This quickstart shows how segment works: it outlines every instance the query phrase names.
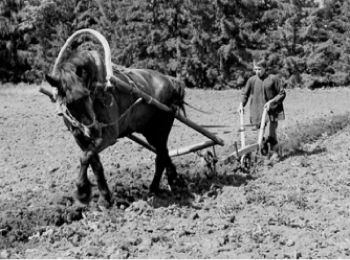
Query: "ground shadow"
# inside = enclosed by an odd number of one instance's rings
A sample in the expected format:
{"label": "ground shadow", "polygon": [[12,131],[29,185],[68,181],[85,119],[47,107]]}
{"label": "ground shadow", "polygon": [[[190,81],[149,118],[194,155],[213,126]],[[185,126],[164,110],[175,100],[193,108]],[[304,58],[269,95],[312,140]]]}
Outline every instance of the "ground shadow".
{"label": "ground shadow", "polygon": [[72,222],[81,220],[83,216],[84,207],[74,206],[58,205],[59,204],[50,206],[27,208],[20,208],[2,211],[0,214],[0,250],[6,248],[16,247],[21,243],[27,243],[31,235],[40,234],[46,231],[46,227],[51,226],[59,227],[65,224],[71,224]]}
{"label": "ground shadow", "polygon": [[305,149],[299,148],[295,148],[283,153],[283,154],[281,157],[281,161],[283,161],[291,157],[304,156],[308,156],[321,154],[327,152],[327,149],[324,147],[317,147],[314,149],[310,150],[310,151]]}
{"label": "ground shadow", "polygon": [[[244,172],[237,166],[237,162],[233,162],[225,164],[216,165],[214,172],[206,167],[196,167],[197,163],[193,161],[189,162],[181,162],[176,165],[181,185],[177,185],[169,186],[166,175],[162,179],[159,191],[155,194],[149,193],[149,186],[153,176],[153,170],[148,169],[147,173],[135,180],[134,177],[145,170],[137,167],[128,170],[132,172],[131,174],[124,174],[123,178],[115,177],[119,181],[110,184],[114,196],[115,206],[120,207],[127,207],[134,202],[141,200],[147,201],[153,208],[166,207],[173,205],[192,207],[197,194],[201,196],[206,195],[211,196],[214,191],[225,186],[238,187],[245,185],[257,178],[256,174]],[[120,173],[124,169],[119,169]]]}

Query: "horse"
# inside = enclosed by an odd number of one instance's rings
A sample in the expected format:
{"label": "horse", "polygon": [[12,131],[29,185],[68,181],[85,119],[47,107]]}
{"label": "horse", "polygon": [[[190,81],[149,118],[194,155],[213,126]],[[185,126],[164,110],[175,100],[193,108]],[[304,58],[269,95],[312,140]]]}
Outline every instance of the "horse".
{"label": "horse", "polygon": [[135,132],[143,135],[149,144],[155,148],[155,173],[149,189],[151,193],[157,193],[164,169],[168,178],[169,186],[176,184],[179,177],[169,155],[167,145],[168,139],[175,117],[175,112],[184,111],[185,86],[182,82],[154,70],[146,69],[114,68],[113,75],[125,84],[132,85],[170,108],[173,113],[161,110],[150,105],[144,100],[125,90],[117,85],[107,86],[106,79],[106,70],[102,56],[99,51],[75,50],[59,61],[53,72],[45,76],[47,81],[56,91],[59,103],[63,112],[64,123],[73,135],[82,152],[80,159],[80,169],[76,185],[76,192],[75,196],[81,203],[88,204],[91,199],[91,184],[87,175],[87,170],[90,165],[96,179],[99,192],[98,204],[108,208],[112,203],[112,195],[105,178],[103,167],[98,154],[108,147],[116,143],[117,139],[125,137]]}

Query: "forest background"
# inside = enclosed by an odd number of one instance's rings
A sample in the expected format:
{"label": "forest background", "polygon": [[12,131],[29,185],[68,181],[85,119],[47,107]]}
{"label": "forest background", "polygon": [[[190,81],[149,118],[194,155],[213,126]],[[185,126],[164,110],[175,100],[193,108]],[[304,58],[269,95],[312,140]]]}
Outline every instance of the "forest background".
{"label": "forest background", "polygon": [[[0,82],[41,82],[45,73],[49,73],[60,50],[68,37],[79,29],[90,28],[97,30],[108,39],[111,49],[113,62],[122,66],[154,69],[182,79],[186,82],[188,87],[221,89],[241,87],[252,73],[252,62],[254,58],[263,57],[268,61],[268,65],[272,72],[280,74],[289,87],[306,87],[311,89],[326,86],[345,86],[350,84],[350,0],[325,0],[317,2],[309,0],[75,0],[0,0]],[[81,36],[73,47],[92,49],[99,47],[87,36]]]}

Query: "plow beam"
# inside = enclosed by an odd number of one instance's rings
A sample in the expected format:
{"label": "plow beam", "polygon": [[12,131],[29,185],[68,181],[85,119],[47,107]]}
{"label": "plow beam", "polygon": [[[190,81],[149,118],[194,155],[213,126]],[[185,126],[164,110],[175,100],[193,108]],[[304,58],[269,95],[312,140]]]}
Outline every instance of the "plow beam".
{"label": "plow beam", "polygon": [[129,139],[141,145],[142,146],[143,146],[149,150],[155,153],[156,153],[156,149],[146,141],[134,135],[131,134],[127,136]]}
{"label": "plow beam", "polygon": [[[196,144],[190,145],[186,147],[176,149],[169,151],[169,155],[170,157],[174,157],[184,155],[190,153],[216,145],[216,144],[213,140],[210,140]],[[129,139],[143,146],[149,150],[155,153],[156,153],[156,149],[146,141],[132,134],[127,136]]]}
{"label": "plow beam", "polygon": [[256,151],[259,147],[259,144],[257,143],[254,144],[246,146],[243,148],[239,149],[239,150],[232,153],[221,160],[219,161],[223,161],[225,163],[229,162],[232,159],[238,159],[244,155],[248,154],[248,153]]}
{"label": "plow beam", "polygon": [[199,150],[216,145],[216,144],[213,140],[209,140],[204,142],[203,142],[185,147],[181,148],[175,149],[169,152],[169,156],[172,157],[184,155]]}
{"label": "plow beam", "polygon": [[224,141],[220,138],[219,138],[204,128],[201,127],[197,124],[185,117],[178,113],[176,113],[175,116],[176,120],[177,119],[186,125],[200,133],[210,139],[216,143],[214,144],[218,144],[222,146],[224,145]]}

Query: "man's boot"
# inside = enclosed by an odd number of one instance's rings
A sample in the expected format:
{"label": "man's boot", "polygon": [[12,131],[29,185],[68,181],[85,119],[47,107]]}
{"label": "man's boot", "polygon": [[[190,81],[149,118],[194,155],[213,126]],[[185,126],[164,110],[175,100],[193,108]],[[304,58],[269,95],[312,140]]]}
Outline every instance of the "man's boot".
{"label": "man's boot", "polygon": [[261,155],[266,156],[268,155],[269,149],[268,141],[264,138],[263,138],[261,147],[260,151]]}
{"label": "man's boot", "polygon": [[279,162],[281,158],[280,155],[279,149],[279,145],[277,144],[273,145],[270,145],[270,149],[271,153],[269,160],[270,158],[270,161],[275,162]]}

